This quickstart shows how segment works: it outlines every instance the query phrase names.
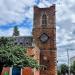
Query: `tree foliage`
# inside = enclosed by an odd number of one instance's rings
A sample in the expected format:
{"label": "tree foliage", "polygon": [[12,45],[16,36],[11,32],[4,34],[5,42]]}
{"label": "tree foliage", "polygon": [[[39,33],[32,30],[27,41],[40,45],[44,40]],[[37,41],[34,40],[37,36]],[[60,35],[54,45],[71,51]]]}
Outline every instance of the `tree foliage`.
{"label": "tree foliage", "polygon": [[70,68],[72,74],[73,73],[75,75],[75,61],[74,61]]}
{"label": "tree foliage", "polygon": [[66,75],[64,74],[68,73],[68,66],[65,64],[61,64],[60,69],[59,73],[60,72],[62,73],[60,74]]}
{"label": "tree foliage", "polygon": [[19,33],[18,28],[19,27],[15,26],[13,32],[13,36],[19,36]]}
{"label": "tree foliage", "polygon": [[4,46],[8,43],[8,39],[3,37],[1,37],[0,40],[0,46],[4,45]]}
{"label": "tree foliage", "polygon": [[[2,45],[0,45],[0,62],[3,66],[31,67],[34,68],[34,67],[36,68],[40,66],[37,64],[37,61],[36,61],[30,57],[26,55],[27,49],[24,46],[20,46],[20,45],[15,45],[11,43],[11,40],[8,39],[7,41],[7,38],[3,38],[3,37],[0,40],[3,40],[3,42],[1,43]],[[4,40],[3,39],[4,39]],[[6,39],[6,40],[5,39]]]}
{"label": "tree foliage", "polygon": [[[60,74],[65,75],[66,75],[66,72],[68,75],[69,69],[68,65],[64,64],[60,64],[62,65],[58,68],[60,68],[57,73],[57,75],[62,75]],[[75,62],[74,60],[73,64],[70,65],[70,74],[71,74],[75,75]]]}
{"label": "tree foliage", "polygon": [[61,75],[61,73],[59,69],[57,72],[57,75]]}

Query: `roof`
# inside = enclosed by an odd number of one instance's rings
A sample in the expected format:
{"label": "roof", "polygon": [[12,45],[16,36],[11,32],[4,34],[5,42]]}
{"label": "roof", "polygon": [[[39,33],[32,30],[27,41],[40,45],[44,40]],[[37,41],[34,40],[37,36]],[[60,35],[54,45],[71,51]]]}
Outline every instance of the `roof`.
{"label": "roof", "polygon": [[13,44],[21,45],[27,47],[32,47],[33,39],[33,37],[31,36],[14,36],[10,37],[5,37],[8,38],[12,38],[13,40]]}
{"label": "roof", "polygon": [[32,47],[33,40],[32,36],[17,36],[19,37],[14,37],[14,44],[22,45],[26,47]]}

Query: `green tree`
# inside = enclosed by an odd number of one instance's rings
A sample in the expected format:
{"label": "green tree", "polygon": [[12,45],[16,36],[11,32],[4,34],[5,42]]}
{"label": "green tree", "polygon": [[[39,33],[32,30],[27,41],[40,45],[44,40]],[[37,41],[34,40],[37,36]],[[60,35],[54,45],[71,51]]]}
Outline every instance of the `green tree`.
{"label": "green tree", "polygon": [[61,70],[61,74],[66,75],[64,74],[68,73],[68,66],[65,64],[63,64],[60,66]]}
{"label": "green tree", "polygon": [[59,69],[57,72],[57,75],[61,75],[61,73]]}
{"label": "green tree", "polygon": [[0,37],[0,46],[3,45],[5,45],[8,41],[8,39],[3,37]]}
{"label": "green tree", "polygon": [[74,61],[70,68],[72,74],[73,73],[75,75],[75,61]]}
{"label": "green tree", "polygon": [[[1,67],[0,68],[2,68],[3,66],[7,66],[11,67],[9,66],[20,67],[30,67],[35,68],[33,67],[37,68],[40,66],[37,64],[37,60],[36,62],[35,60],[28,56],[27,57],[26,51],[27,53],[27,49],[23,46],[17,45],[13,45],[9,39],[7,42],[7,43],[0,46],[0,61]],[[6,41],[6,40],[5,39],[5,41]],[[2,69],[1,70],[2,72]]]}
{"label": "green tree", "polygon": [[13,32],[13,36],[19,36],[19,33],[18,28],[19,27],[15,26]]}

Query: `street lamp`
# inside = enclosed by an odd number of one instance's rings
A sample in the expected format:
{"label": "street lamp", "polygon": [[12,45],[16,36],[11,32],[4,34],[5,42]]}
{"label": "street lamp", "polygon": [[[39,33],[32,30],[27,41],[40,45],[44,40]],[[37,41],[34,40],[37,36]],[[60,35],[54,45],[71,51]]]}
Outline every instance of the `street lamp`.
{"label": "street lamp", "polygon": [[68,75],[70,75],[70,63],[69,56],[69,52],[67,48],[67,52],[68,64]]}

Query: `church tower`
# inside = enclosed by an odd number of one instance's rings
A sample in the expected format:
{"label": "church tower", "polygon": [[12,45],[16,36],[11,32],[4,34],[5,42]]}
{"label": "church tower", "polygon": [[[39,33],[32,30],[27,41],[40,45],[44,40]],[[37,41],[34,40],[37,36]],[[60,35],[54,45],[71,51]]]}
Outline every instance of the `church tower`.
{"label": "church tower", "polygon": [[35,45],[39,48],[40,52],[39,56],[40,56],[39,62],[41,66],[42,65],[41,69],[40,70],[40,75],[56,75],[56,22],[55,9],[55,5],[53,5],[47,8],[40,8],[36,6],[34,6],[34,17],[33,32],[33,37]]}

